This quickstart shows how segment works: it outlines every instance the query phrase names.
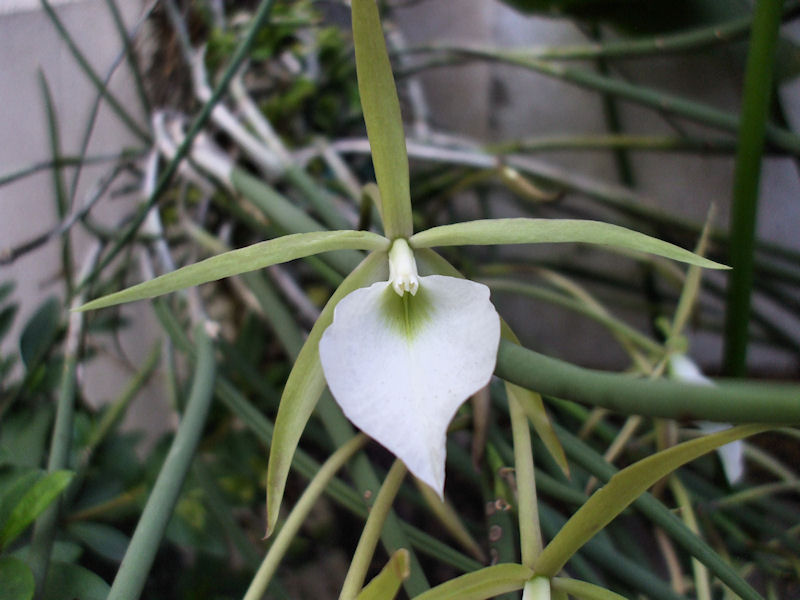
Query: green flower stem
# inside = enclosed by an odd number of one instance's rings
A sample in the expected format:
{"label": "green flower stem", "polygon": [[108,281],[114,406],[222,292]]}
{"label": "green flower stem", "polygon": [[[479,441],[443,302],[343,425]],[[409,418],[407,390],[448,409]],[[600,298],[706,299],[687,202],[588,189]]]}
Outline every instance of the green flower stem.
{"label": "green flower stem", "polygon": [[49,18],[81,69],[95,87],[98,93],[104,97],[112,111],[121,119],[128,129],[143,141],[149,143],[151,138],[148,132],[139,125],[123,106],[121,102],[110,92],[106,84],[95,72],[66,29],[48,0],[40,0],[40,4]]}
{"label": "green flower stem", "polygon": [[735,167],[730,231],[731,235],[729,254],[733,271],[728,279],[724,355],[723,364],[725,373],[730,376],[743,376],[746,372],[748,334],[754,265],[754,249],[761,166],[765,137],[770,129],[768,122],[773,83],[772,79],[782,4],[781,0],[757,0],[755,7],[755,14],[745,74],[744,90],[738,136],[738,149]]}
{"label": "green flower stem", "polygon": [[[593,72],[535,59],[523,58],[505,53],[491,50],[461,49],[459,53],[479,58],[500,62],[517,66],[582,87],[617,97],[694,121],[707,126],[730,132],[737,132],[740,127],[740,121],[738,116],[699,102],[691,101],[681,97],[598,74]],[[771,124],[767,124],[765,130],[767,141],[772,145],[792,154],[800,154],[800,136],[784,128]],[[762,66],[771,69],[771,62]],[[777,4],[776,0],[769,0],[773,4]],[[779,16],[780,4],[776,12]]]}
{"label": "green flower stem", "polygon": [[[764,600],[761,596],[726,562],[705,542],[684,525],[670,510],[649,493],[645,493],[633,502],[633,506],[661,528],[674,540],[688,552],[702,563],[735,593],[745,600]],[[618,472],[616,468],[609,464],[596,452],[582,441],[561,427],[556,426],[558,434],[570,459],[604,482],[609,481],[614,474]]]}
{"label": "green flower stem", "polygon": [[532,569],[535,562],[542,550],[542,539],[539,522],[537,497],[533,456],[530,433],[527,415],[519,404],[513,397],[509,397],[509,410],[511,419],[514,453],[515,476],[517,484],[517,496],[520,542],[522,564]]}
{"label": "green flower stem", "polygon": [[392,240],[398,237],[408,238],[413,233],[407,151],[398,97],[387,52],[378,10],[375,0],[352,0],[352,22],[359,92],[369,139],[376,178],[381,197],[381,214],[386,236]]}
{"label": "green flower stem", "polygon": [[256,43],[258,35],[267,22],[275,0],[262,0],[251,22],[244,38],[237,48],[211,96],[193,122],[180,145],[162,173],[150,197],[144,205],[139,209],[129,225],[116,240],[112,247],[97,267],[95,273],[102,271],[133,238],[146,217],[147,213],[155,204],[167,188],[181,161],[187,156],[195,138],[208,121],[214,108],[225,93],[230,82],[249,55],[252,46]]}
{"label": "green flower stem", "polygon": [[289,516],[271,545],[269,550],[254,577],[245,595],[243,600],[260,600],[265,594],[270,581],[279,564],[304,521],[318,499],[338,470],[358,451],[364,446],[368,439],[362,433],[355,436],[331,455],[317,472],[293,508]]}
{"label": "green flower stem", "polygon": [[537,353],[501,339],[496,374],[502,378],[542,394],[604,407],[622,413],[682,420],[691,419],[738,423],[755,422],[786,424],[800,423],[800,386],[787,384],[771,384],[720,380],[716,386],[702,386],[663,380],[649,380],[633,379],[628,376],[581,368]]}
{"label": "green flower stem", "polygon": [[371,509],[354,555],[352,559],[339,596],[340,600],[354,600],[363,586],[380,534],[395,497],[406,474],[407,470],[403,462],[396,459],[379,491]]}
{"label": "green flower stem", "polygon": [[215,371],[214,348],[212,343],[200,325],[195,331],[195,342],[198,356],[190,396],[182,419],[169,451],[112,585],[108,600],[134,600],[139,598],[166,527],[171,517],[185,478],[191,465],[213,397]]}

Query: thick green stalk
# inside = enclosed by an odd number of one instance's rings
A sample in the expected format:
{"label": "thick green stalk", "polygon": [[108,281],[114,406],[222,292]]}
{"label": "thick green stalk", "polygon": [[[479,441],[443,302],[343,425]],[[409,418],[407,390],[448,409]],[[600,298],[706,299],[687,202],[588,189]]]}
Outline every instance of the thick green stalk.
{"label": "thick green stalk", "polygon": [[729,262],[733,270],[728,280],[725,333],[724,366],[725,373],[730,376],[743,376],[746,372],[748,333],[754,265],[754,249],[761,165],[770,106],[775,49],[777,44],[782,2],[778,0],[757,0],[755,14],[745,73],[743,102],[738,137],[739,144],[736,158],[730,231]]}
{"label": "thick green stalk", "polygon": [[379,491],[371,510],[349,568],[340,595],[340,600],[354,600],[363,586],[368,568],[371,562],[383,527],[397,493],[407,472],[405,465],[401,460],[396,459]]}
{"label": "thick green stalk", "polygon": [[195,342],[198,356],[190,395],[183,417],[168,453],[113,583],[107,600],[135,600],[139,598],[166,528],[178,499],[184,480],[191,466],[195,451],[200,439],[213,396],[215,371],[214,346],[200,325],[195,332]]}
{"label": "thick green stalk", "polygon": [[540,528],[533,456],[528,418],[525,412],[514,397],[509,396],[508,400],[514,446],[514,456],[515,474],[517,485],[517,494],[520,544],[522,564],[532,569],[535,562],[542,550],[542,538]]}
{"label": "thick green stalk", "polygon": [[499,377],[546,395],[608,408],[620,413],[669,418],[681,420],[690,419],[738,423],[758,422],[787,424],[800,423],[800,385],[724,381],[720,379],[715,386],[694,385],[672,381],[635,379],[626,375],[587,369],[545,356],[501,339],[496,373]]}

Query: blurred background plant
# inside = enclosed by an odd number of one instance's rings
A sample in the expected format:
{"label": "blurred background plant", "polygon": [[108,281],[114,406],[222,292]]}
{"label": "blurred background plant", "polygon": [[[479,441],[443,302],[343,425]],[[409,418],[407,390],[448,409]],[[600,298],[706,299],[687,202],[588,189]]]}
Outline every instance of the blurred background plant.
{"label": "blurred background plant", "polygon": [[[129,308],[71,315],[68,307],[212,254],[289,233],[375,225],[369,181],[374,180],[358,97],[347,3],[334,1],[152,2],[127,22],[113,0],[102,6],[119,33],[117,59],[109,72],[97,72],[57,10],[43,2],[43,13],[97,96],[74,155],[62,150],[63,108],[53,101],[46,70],[39,74],[50,153],[42,162],[0,175],[6,189],[35,174],[50,176],[57,223],[42,234],[2,248],[2,265],[12,265],[45,245],[59,250],[55,294],[34,309],[0,270],[0,394],[0,598],[92,598],[114,597],[221,598],[260,597],[260,581],[271,598],[337,598],[364,520],[392,461],[384,449],[360,440],[329,398],[323,398],[301,441],[287,490],[287,535],[264,541],[264,481],[269,443],[282,386],[305,337],[329,295],[359,260],[357,251],[338,251],[189,290],[147,305],[157,324],[151,335]],[[628,226],[699,251],[753,276],[730,286],[723,275],[703,275],[653,258],[613,256],[577,249],[461,249],[443,254],[470,278],[486,282],[525,346],[586,364],[621,369],[648,379],[668,376],[668,356],[691,351],[708,371],[744,376],[747,347],[767,352],[751,375],[797,379],[799,250],[795,235],[786,243],[752,235],[762,152],[789,163],[792,181],[800,139],[791,126],[792,108],[767,92],[796,74],[798,52],[787,31],[776,36],[779,20],[792,26],[797,3],[759,2],[756,23],[750,5],[702,0],[680,2],[512,2],[516,21],[556,14],[586,41],[549,46],[528,39],[524,48],[443,42],[413,44],[414,24],[432,0],[381,4],[407,127],[416,230],[475,217],[525,216],[595,218]],[[800,597],[797,429],[785,428],[743,443],[744,477],[730,482],[717,455],[706,454],[659,484],[569,560],[567,573],[633,598]],[[409,597],[488,564],[520,562],[515,460],[505,387],[497,383],[458,412],[448,448],[447,505],[407,481],[383,527],[370,576],[393,557],[384,588]],[[616,412],[544,393],[564,456],[534,435],[539,521],[548,540],[612,471],[699,434],[692,422]],[[449,117],[432,109],[427,94],[448,96],[445,111],[469,103],[440,83],[474,62],[508,65],[591,90],[605,117],[605,131],[577,132],[550,122],[547,135],[473,135],[440,127]],[[639,162],[642,156],[723,159],[730,174],[733,201],[719,203],[724,218],[704,217],[712,202],[698,200],[688,212],[653,202]],[[655,89],[627,76],[630,63],[658,64],[719,53],[746,84],[739,110],[723,110],[671,89]],[[88,152],[100,109],[118,119],[133,140],[103,156]],[[653,109],[660,120],[650,130],[629,132],[620,117],[621,101]],[[108,378],[91,367],[110,357],[125,375],[102,404],[92,386]],[[617,173],[601,177],[568,166],[586,152],[602,153]],[[163,415],[156,434],[121,424],[136,405]],[[506,588],[428,592],[431,598],[488,597],[522,587],[517,571]],[[115,69],[128,69],[135,106],[119,101],[108,83]],[[342,462],[356,456],[337,477],[324,468],[305,504],[300,495],[328,457]],[[544,335],[538,321],[575,322],[570,336],[553,327]],[[145,338],[143,357],[131,358],[124,339]],[[553,580],[553,594],[597,597]],[[496,97],[521,92],[498,79],[491,82]],[[134,544],[146,550],[120,568],[126,549]]]}

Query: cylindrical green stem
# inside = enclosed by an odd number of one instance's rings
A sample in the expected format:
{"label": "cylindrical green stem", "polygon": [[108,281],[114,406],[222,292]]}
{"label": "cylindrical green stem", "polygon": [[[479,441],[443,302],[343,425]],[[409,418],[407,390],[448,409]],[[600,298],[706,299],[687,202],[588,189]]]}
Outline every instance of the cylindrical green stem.
{"label": "cylindrical green stem", "polygon": [[154,486],[113,583],[107,600],[135,600],[139,598],[167,525],[172,514],[199,441],[213,396],[215,369],[213,344],[202,328],[198,327],[196,331],[196,344],[198,348],[198,355],[192,388],[185,412],[168,454]]}
{"label": "cylindrical green stem", "polygon": [[406,467],[400,460],[396,459],[377,495],[375,502],[371,510],[352,560],[340,594],[340,600],[351,600],[355,599],[362,587],[378,541],[384,522],[407,471]]}
{"label": "cylindrical green stem", "polygon": [[748,328],[753,278],[754,249],[761,164],[771,97],[773,68],[782,4],[781,0],[757,0],[745,75],[743,100],[738,138],[739,142],[736,159],[731,220],[731,241],[729,249],[729,262],[733,270],[728,281],[725,336],[724,369],[728,376],[743,376],[746,371]]}
{"label": "cylindrical green stem", "polygon": [[643,380],[624,375],[581,368],[537,353],[501,339],[496,374],[501,378],[545,395],[602,406],[621,413],[678,419],[692,419],[739,423],[757,422],[790,424],[800,422],[800,386],[787,384],[768,384],[745,382],[718,381],[716,386],[695,385],[664,380]]}
{"label": "cylindrical green stem", "polygon": [[539,523],[538,509],[533,457],[528,419],[525,412],[514,397],[508,396],[514,446],[515,466],[515,473],[517,488],[518,513],[522,564],[531,569],[542,550],[542,541]]}

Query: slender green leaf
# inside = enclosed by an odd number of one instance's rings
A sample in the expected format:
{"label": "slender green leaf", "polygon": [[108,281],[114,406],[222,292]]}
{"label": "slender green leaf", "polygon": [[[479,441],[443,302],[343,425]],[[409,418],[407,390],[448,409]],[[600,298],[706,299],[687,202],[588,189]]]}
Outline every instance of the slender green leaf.
{"label": "slender green leaf", "polygon": [[81,311],[90,310],[153,297],[189,287],[323,252],[345,249],[381,250],[388,248],[388,241],[380,235],[363,231],[335,231],[294,234],[255,244],[215,256],[87,303],[77,309]]}
{"label": "slender green leaf", "polygon": [[384,229],[390,239],[410,236],[413,230],[409,184],[409,172],[405,138],[397,94],[384,39],[379,14],[375,0],[352,0],[352,20],[359,91],[381,200]]}
{"label": "slender green leaf", "polygon": [[554,576],[580,548],[658,480],[674,471],[684,464],[727,443],[768,430],[770,426],[758,425],[742,425],[725,431],[682,443],[641,460],[618,472],[577,511],[545,548],[535,565],[535,572]]}
{"label": "slender green leaf", "polygon": [[626,600],[626,598],[607,589],[594,584],[574,579],[568,578],[555,577],[551,579],[551,587],[553,592],[561,592],[582,600]]}
{"label": "slender green leaf", "polygon": [[37,481],[22,497],[10,513],[0,532],[0,548],[5,548],[37,518],[58,496],[66,488],[73,476],[73,472],[63,470],[50,473]]}
{"label": "slender green leaf", "polygon": [[275,428],[271,445],[267,475],[267,535],[271,534],[277,522],[281,502],[292,459],[303,430],[325,386],[325,382],[319,358],[318,343],[324,331],[332,321],[334,308],[341,299],[354,290],[365,286],[386,276],[387,257],[385,252],[373,252],[342,282],[326,305],[312,329],[294,365],[285,386],[275,423]]}
{"label": "slender green leaf", "polygon": [[499,564],[475,571],[450,580],[418,596],[413,600],[483,600],[504,593],[522,589],[525,583],[534,573],[529,569],[519,564]]}
{"label": "slender green leaf", "polygon": [[63,600],[67,599],[92,600],[106,600],[109,593],[109,586],[101,577],[79,565],[62,562],[54,562],[50,565],[43,595],[43,600]]}
{"label": "slender green leaf", "polygon": [[52,297],[43,302],[26,324],[20,338],[20,353],[25,366],[29,369],[40,361],[45,355],[57,336],[61,313],[61,302],[56,298]]}
{"label": "slender green leaf", "polygon": [[409,243],[413,248],[425,248],[437,246],[540,243],[588,243],[652,254],[708,268],[724,269],[728,267],[699,256],[689,251],[664,241],[613,224],[587,220],[510,218],[473,221],[435,227],[416,234],[410,238]]}
{"label": "slender green leaf", "polygon": [[403,581],[409,576],[409,552],[405,549],[398,549],[393,555],[378,575],[373,578],[370,582],[357,596],[356,600],[391,600],[395,598]]}
{"label": "slender green leaf", "polygon": [[9,556],[0,557],[0,600],[32,600],[35,589],[35,583],[33,575],[30,569],[24,562],[17,558]]}

